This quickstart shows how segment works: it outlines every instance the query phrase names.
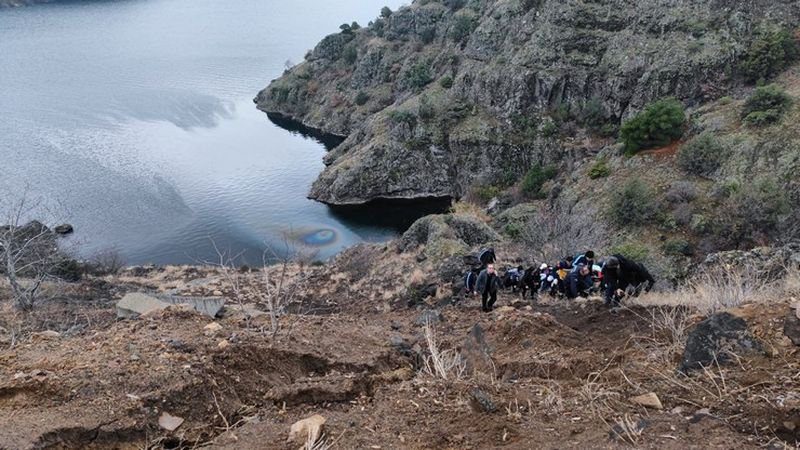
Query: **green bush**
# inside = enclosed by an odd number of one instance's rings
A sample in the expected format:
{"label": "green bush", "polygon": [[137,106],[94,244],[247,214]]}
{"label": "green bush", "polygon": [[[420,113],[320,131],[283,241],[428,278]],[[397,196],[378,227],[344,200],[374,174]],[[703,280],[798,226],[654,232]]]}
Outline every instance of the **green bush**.
{"label": "green bush", "polygon": [[367,93],[363,91],[359,91],[356,95],[354,100],[356,104],[360,106],[366,104],[368,101],[370,97]]}
{"label": "green bush", "polygon": [[598,130],[605,124],[607,119],[606,115],[607,115],[605,108],[601,100],[597,98],[591,98],[583,106],[580,113],[580,120],[582,124],[594,130]]}
{"label": "green bush", "polygon": [[600,158],[590,169],[588,175],[591,179],[595,179],[607,177],[610,173],[610,169],[605,158]]}
{"label": "green bush", "polygon": [[472,13],[458,13],[453,18],[453,24],[449,35],[454,42],[461,43],[466,40],[473,31],[477,25],[477,21]]}
{"label": "green bush", "polygon": [[432,76],[430,68],[428,64],[424,62],[420,62],[410,67],[405,73],[404,76],[405,83],[410,87],[418,90],[424,87],[432,81]]}
{"label": "green bush", "polygon": [[622,187],[612,194],[611,210],[611,219],[619,225],[623,226],[630,225],[642,225],[651,222],[656,218],[658,210],[658,206],[654,199],[654,195],[652,190],[648,185],[638,178],[634,178],[625,183]]}
{"label": "green bush", "polygon": [[446,89],[450,89],[453,85],[453,78],[449,76],[446,76],[440,79],[440,86]]}
{"label": "green bush", "polygon": [[356,47],[351,45],[344,48],[342,55],[345,62],[349,65],[354,64],[357,59],[358,53]]}
{"label": "green bush", "polygon": [[352,34],[352,29],[350,24],[344,23],[345,24],[341,24],[339,28],[343,34]]}
{"label": "green bush", "polygon": [[641,150],[666,145],[672,141],[681,137],[686,119],[684,107],[676,98],[665,98],[650,104],[639,114],[624,123],[620,131],[620,137],[625,145],[625,149],[628,154],[634,154]]}
{"label": "green bush", "polygon": [[522,191],[528,198],[543,198],[547,196],[542,192],[542,188],[545,182],[553,178],[557,173],[557,169],[553,166],[544,166],[538,165],[531,168],[524,177],[521,185]]}
{"label": "green bush", "polygon": [[719,169],[725,157],[725,149],[716,137],[710,133],[704,133],[689,141],[681,147],[678,156],[678,163],[682,169],[691,174],[705,176],[711,175]]}
{"label": "green bush", "polygon": [[735,244],[754,239],[756,234],[759,233],[768,235],[775,230],[783,216],[791,212],[791,204],[785,189],[769,177],[764,176],[751,180],[743,181],[737,190],[733,191],[724,205],[723,212],[719,219],[724,226],[722,233]]}
{"label": "green bush", "polygon": [[634,261],[640,262],[646,259],[650,252],[650,249],[645,245],[639,242],[633,241],[628,241],[624,243],[616,245],[609,250],[609,254],[619,254]]}
{"label": "green bush", "polygon": [[350,28],[353,31],[355,31],[361,28],[361,26],[355,21],[351,23]]}
{"label": "green bush", "polygon": [[380,16],[384,18],[387,18],[391,16],[392,15],[392,11],[388,6],[384,6],[381,10],[380,12]]}
{"label": "green bush", "polygon": [[514,239],[518,238],[522,232],[522,225],[516,222],[512,222],[504,225],[504,233],[511,238]]}
{"label": "green bush", "polygon": [[765,86],[758,87],[745,103],[743,108],[742,115],[743,120],[747,125],[759,127],[771,124],[779,121],[788,110],[792,103],[791,97],[778,85],[773,84]]}
{"label": "green bush", "polygon": [[675,256],[679,255],[684,256],[692,256],[694,252],[693,246],[690,242],[685,239],[679,238],[671,239],[665,242],[663,248],[665,254]]}
{"label": "green bush", "polygon": [[432,43],[436,36],[436,29],[433,27],[427,27],[420,31],[420,39],[422,43],[427,44]]}
{"label": "green bush", "polygon": [[762,82],[778,74],[798,57],[798,46],[796,41],[788,30],[773,29],[762,32],[751,44],[746,53],[742,66],[745,76],[751,81]]}
{"label": "green bush", "polygon": [[419,100],[418,111],[418,115],[420,119],[424,121],[428,121],[436,117],[436,111],[433,105],[432,105],[428,96],[423,94]]}
{"label": "green bush", "polygon": [[397,124],[407,124],[409,127],[414,128],[417,122],[417,118],[415,114],[409,111],[401,110],[393,110],[388,113],[389,119],[393,122]]}
{"label": "green bush", "polygon": [[473,188],[474,194],[481,200],[485,202],[490,200],[500,195],[502,191],[499,187],[492,185],[486,185],[484,186],[477,186]]}

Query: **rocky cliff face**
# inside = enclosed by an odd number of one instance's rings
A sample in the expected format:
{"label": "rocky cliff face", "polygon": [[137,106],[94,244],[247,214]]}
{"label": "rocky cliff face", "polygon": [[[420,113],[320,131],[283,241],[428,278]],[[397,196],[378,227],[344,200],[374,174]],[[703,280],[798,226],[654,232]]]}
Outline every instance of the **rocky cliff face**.
{"label": "rocky cliff face", "polygon": [[600,135],[613,133],[614,126],[652,100],[674,95],[690,106],[719,96],[738,81],[739,60],[758,27],[766,26],[796,26],[800,21],[800,7],[796,1],[607,0],[583,1],[530,0],[470,1],[418,1],[364,27],[327,36],[304,60],[258,94],[255,101],[260,109],[292,118],[306,125],[348,138],[325,158],[328,166],[311,188],[311,197],[330,204],[356,204],[379,198],[462,197],[475,184],[509,185],[537,162],[575,158],[575,149],[595,153],[601,147],[585,144],[587,128]]}

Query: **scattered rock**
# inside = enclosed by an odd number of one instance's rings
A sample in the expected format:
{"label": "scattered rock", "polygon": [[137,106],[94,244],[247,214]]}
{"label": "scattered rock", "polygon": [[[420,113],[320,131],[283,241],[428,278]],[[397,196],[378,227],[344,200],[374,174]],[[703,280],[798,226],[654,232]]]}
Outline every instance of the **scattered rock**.
{"label": "scattered rock", "polygon": [[47,330],[45,331],[33,333],[33,336],[36,337],[46,340],[57,339],[61,337],[61,333],[51,330]]}
{"label": "scattered rock", "polygon": [[491,396],[483,390],[477,387],[470,390],[470,401],[469,399],[470,406],[475,412],[480,413],[482,412],[487,413],[494,413],[497,409],[496,405]]}
{"label": "scattered rock", "polygon": [[641,395],[630,398],[630,400],[632,403],[660,410],[664,408],[658,396],[655,393],[651,392],[646,394]]}
{"label": "scattered rock", "polygon": [[225,303],[225,299],[220,297],[194,297],[172,296],[165,296],[162,300],[175,305],[183,304],[188,305],[198,312],[213,318],[220,312]]}
{"label": "scattered rock", "polygon": [[224,349],[230,346],[230,342],[226,339],[224,339],[218,343],[217,347],[221,349]]}
{"label": "scattered rock", "polygon": [[74,232],[74,229],[72,225],[68,224],[63,224],[55,227],[53,231],[57,234],[61,235],[65,235],[70,234]]}
{"label": "scattered rock", "polygon": [[491,349],[485,340],[483,328],[478,324],[475,324],[472,328],[461,348],[461,355],[465,362],[465,370],[471,374],[477,372],[494,373],[494,365],[491,356]]}
{"label": "scattered rock", "polygon": [[158,420],[159,426],[164,429],[168,431],[174,431],[183,424],[184,420],[182,417],[173,416],[166,412],[162,412],[162,413]]}
{"label": "scattered rock", "polygon": [[166,302],[162,301],[155,297],[140,293],[128,293],[116,304],[117,317],[127,319],[135,318],[143,314],[167,308],[171,304]]}
{"label": "scattered rock", "polygon": [[296,422],[291,426],[289,436],[286,442],[293,442],[299,444],[304,444],[308,442],[317,442],[321,436],[323,431],[323,427],[326,422],[325,418],[318,414],[316,414],[308,418]]}
{"label": "scattered rock", "polygon": [[213,296],[218,297],[222,296],[223,294],[223,292],[218,290],[214,290],[212,293]]}
{"label": "scattered rock", "polygon": [[684,351],[682,363],[679,370],[683,372],[698,369],[703,365],[709,365],[715,362],[721,364],[728,362],[730,353],[739,354],[756,351],[763,351],[762,345],[748,330],[745,320],[728,312],[722,312],[711,316],[697,325],[689,334]]}
{"label": "scattered rock", "polygon": [[437,309],[429,309],[422,312],[415,321],[415,325],[422,326],[429,324],[434,324],[439,323],[444,321],[444,317],[441,311]]}
{"label": "scattered rock", "polygon": [[787,337],[796,345],[800,346],[800,307],[794,310],[790,310],[787,316],[784,321],[783,333]]}
{"label": "scattered rock", "polygon": [[618,440],[623,442],[630,443],[629,435],[633,434],[638,435],[647,427],[648,423],[643,419],[631,419],[630,423],[624,424],[618,422],[613,425],[609,433],[609,438],[613,440]]}
{"label": "scattered rock", "polygon": [[223,327],[218,323],[216,322],[211,322],[204,327],[204,334],[208,335],[212,335],[219,331],[221,331]]}

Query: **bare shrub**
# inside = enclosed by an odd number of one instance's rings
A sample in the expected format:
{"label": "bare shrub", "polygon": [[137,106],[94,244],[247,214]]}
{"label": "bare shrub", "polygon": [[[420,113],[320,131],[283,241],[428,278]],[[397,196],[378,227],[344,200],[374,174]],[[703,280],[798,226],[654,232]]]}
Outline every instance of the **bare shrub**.
{"label": "bare shrub", "polygon": [[0,204],[0,254],[0,270],[10,286],[14,303],[19,308],[26,311],[32,310],[37,302],[42,300],[42,284],[49,278],[57,278],[53,275],[65,267],[66,260],[58,249],[55,233],[38,221],[27,221],[35,217],[41,218],[45,215],[50,215],[43,206],[42,199],[29,199],[26,192],[17,199]]}
{"label": "bare shrub", "polygon": [[[246,318],[248,328],[250,327],[249,316],[246,312],[245,305],[248,301],[254,301],[258,304],[266,305],[270,320],[270,332],[274,335],[280,330],[279,318],[285,314],[287,306],[299,297],[301,287],[307,277],[302,268],[304,264],[296,261],[297,255],[307,255],[302,250],[298,251],[290,242],[286,236],[283,241],[284,249],[280,253],[268,246],[262,256],[263,267],[259,270],[259,275],[254,281],[237,269],[242,253],[235,254],[229,251],[221,250],[212,239],[212,244],[217,254],[217,261],[207,262],[220,270],[228,287]],[[300,267],[300,271],[292,271],[296,266]]]}
{"label": "bare shrub", "polygon": [[576,254],[587,249],[600,248],[604,244],[607,230],[603,222],[596,219],[597,215],[594,211],[589,211],[578,213],[562,205],[555,205],[550,208],[543,208],[523,225],[519,235],[521,243],[527,252],[534,255],[537,260],[544,261],[558,260],[566,255]]}
{"label": "bare shrub", "polygon": [[428,354],[423,359],[422,370],[427,374],[435,378],[439,378],[446,381],[450,381],[462,379],[466,370],[466,363],[456,349],[450,349],[442,350],[439,346],[436,335],[435,329],[427,322],[424,327],[424,333],[428,350]]}
{"label": "bare shrub", "polygon": [[651,318],[650,320],[651,326],[655,340],[665,347],[670,354],[679,353],[683,348],[685,344],[691,322],[689,311],[687,307],[680,306],[678,307],[659,307],[650,309]]}
{"label": "bare shrub", "polygon": [[116,275],[125,265],[125,261],[118,249],[110,248],[98,252],[90,258],[88,266],[94,275]]}

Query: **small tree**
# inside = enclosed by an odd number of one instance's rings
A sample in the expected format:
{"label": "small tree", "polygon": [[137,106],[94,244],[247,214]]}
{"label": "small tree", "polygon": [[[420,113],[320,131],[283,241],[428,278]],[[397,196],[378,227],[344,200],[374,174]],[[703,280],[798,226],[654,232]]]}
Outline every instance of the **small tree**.
{"label": "small tree", "polygon": [[647,106],[644,111],[624,123],[620,131],[620,137],[625,145],[625,149],[628,154],[634,154],[641,150],[666,145],[672,141],[681,137],[686,119],[684,107],[676,98],[667,98],[655,102]]}
{"label": "small tree", "polygon": [[789,31],[780,29],[763,30],[749,47],[742,63],[742,68],[748,80],[755,82],[762,82],[778,74],[798,57],[798,46],[796,40]]}
{"label": "small tree", "polygon": [[381,10],[380,13],[381,17],[386,18],[390,17],[392,15],[392,11],[388,6],[384,6]]}

